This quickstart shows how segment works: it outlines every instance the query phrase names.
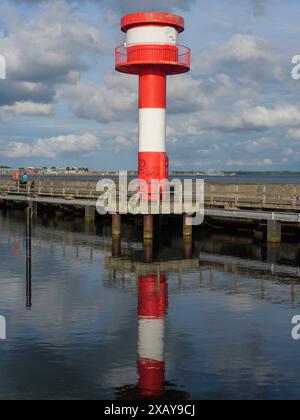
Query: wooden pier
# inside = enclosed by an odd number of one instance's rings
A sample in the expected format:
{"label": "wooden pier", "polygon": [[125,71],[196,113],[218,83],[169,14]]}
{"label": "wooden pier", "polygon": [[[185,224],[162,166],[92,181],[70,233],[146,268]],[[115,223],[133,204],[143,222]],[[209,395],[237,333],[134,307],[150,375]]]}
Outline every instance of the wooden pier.
{"label": "wooden pier", "polygon": [[[225,222],[234,226],[242,222],[256,224],[255,233],[257,239],[262,239],[263,235],[260,223],[266,230],[266,240],[271,243],[280,243],[282,233],[282,225],[291,224],[300,227],[300,185],[296,184],[292,185],[274,184],[267,185],[245,184],[214,184],[206,183],[205,188],[204,200],[205,208],[205,217]],[[34,186],[22,187],[10,180],[1,179],[0,184],[0,203],[12,206],[17,205],[29,205],[35,214],[43,206],[84,208],[86,223],[94,223],[96,216],[96,204],[101,193],[97,191],[97,181],[50,180],[46,179],[35,181]],[[185,223],[186,214],[177,210],[175,203],[171,203],[171,212],[167,212],[161,204],[157,214],[168,214],[172,216],[183,217],[183,236],[185,237],[188,251],[189,238],[192,234],[192,228]],[[115,249],[118,249],[117,237],[121,235],[121,219],[120,210],[118,206],[112,218],[113,228],[113,235],[116,245]],[[144,238],[146,244],[153,241],[153,216],[144,215]]]}

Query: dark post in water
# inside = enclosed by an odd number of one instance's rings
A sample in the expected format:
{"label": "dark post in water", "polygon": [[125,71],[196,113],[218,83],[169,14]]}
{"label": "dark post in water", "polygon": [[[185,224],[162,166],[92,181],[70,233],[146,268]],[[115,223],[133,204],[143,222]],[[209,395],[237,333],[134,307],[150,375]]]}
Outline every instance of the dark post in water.
{"label": "dark post in water", "polygon": [[26,308],[29,309],[32,307],[32,209],[33,208],[29,207],[26,210]]}

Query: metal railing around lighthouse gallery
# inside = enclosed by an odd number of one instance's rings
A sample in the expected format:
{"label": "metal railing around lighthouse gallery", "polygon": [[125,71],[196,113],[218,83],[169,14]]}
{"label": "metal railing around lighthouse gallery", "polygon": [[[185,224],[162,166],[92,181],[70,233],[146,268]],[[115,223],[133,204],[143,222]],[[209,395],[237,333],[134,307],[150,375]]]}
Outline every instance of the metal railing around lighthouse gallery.
{"label": "metal railing around lighthouse gallery", "polygon": [[[123,66],[142,65],[148,65],[153,64],[170,66],[170,74],[172,74],[171,66],[186,68],[186,72],[190,69],[191,61],[191,52],[189,48],[185,46],[179,45],[151,44],[135,44],[137,45],[125,46],[127,45],[120,46],[115,49],[115,64],[117,69]],[[177,71],[173,70],[176,74]]]}

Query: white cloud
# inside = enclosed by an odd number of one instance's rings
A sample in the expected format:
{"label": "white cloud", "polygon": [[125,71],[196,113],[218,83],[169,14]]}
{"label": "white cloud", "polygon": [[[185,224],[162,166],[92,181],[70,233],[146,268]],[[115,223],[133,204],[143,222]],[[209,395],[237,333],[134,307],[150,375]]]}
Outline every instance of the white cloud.
{"label": "white cloud", "polygon": [[256,130],[264,130],[277,127],[296,126],[300,125],[300,108],[292,105],[281,105],[273,108],[268,108],[264,106],[248,107],[239,110],[234,108],[228,113],[212,111],[198,113],[190,117],[183,125],[184,130],[189,133],[194,132],[195,134],[200,132],[205,129],[210,130],[225,130],[229,131]]}
{"label": "white cloud", "polygon": [[[214,77],[210,77],[204,80],[198,80],[186,75],[179,77],[173,77],[168,80],[168,113],[187,113],[210,108],[216,104],[218,100],[222,98],[235,96],[236,97],[246,92],[241,89],[234,89],[237,87],[231,78],[227,75],[222,73]],[[249,97],[251,93],[249,92]]]}
{"label": "white cloud", "polygon": [[[109,74],[104,79],[101,85],[94,82],[79,81],[72,85],[64,85],[59,89],[58,96],[68,100],[72,110],[75,115],[80,118],[93,119],[99,122],[108,123],[112,121],[136,120],[137,116],[138,98],[138,87],[137,78],[125,75],[117,74]],[[168,85],[168,114],[189,113],[193,113],[198,110],[208,109],[214,106],[217,102],[223,98],[232,99],[243,98],[245,94],[249,99],[254,92],[249,88],[242,88],[236,85],[228,75],[224,74],[220,74],[204,81],[194,79],[186,75],[185,76],[169,78]]]}
{"label": "white cloud", "polygon": [[101,141],[94,135],[90,133],[86,133],[82,135],[64,135],[55,137],[38,139],[35,143],[31,144],[20,142],[11,142],[5,147],[1,149],[0,154],[1,156],[9,158],[43,157],[50,158],[54,158],[61,154],[87,153],[100,150],[101,146]]}
{"label": "white cloud", "polygon": [[188,10],[192,4],[196,2],[196,0],[129,0],[131,1],[125,0],[105,0],[106,4],[114,8],[122,13],[129,13],[138,11],[142,11],[161,10],[168,11],[173,10],[177,8],[179,9]]}
{"label": "white cloud", "polygon": [[[192,4],[196,3],[197,0],[129,0],[90,0],[98,4],[103,4],[109,7],[117,10],[122,13],[127,13],[139,11],[160,10],[167,11],[177,9],[188,10]],[[24,3],[41,3],[46,0],[15,0],[15,2]],[[80,3],[80,0],[66,0],[67,2],[72,3]]]}
{"label": "white cloud", "polygon": [[258,106],[251,110],[244,111],[241,117],[241,121],[246,125],[247,125],[259,128],[269,128],[283,126],[296,125],[300,124],[300,108],[292,105],[282,105],[271,109],[264,106]]}
{"label": "white cloud", "polygon": [[115,144],[118,146],[127,148],[132,146],[132,142],[127,138],[124,136],[118,135],[120,136],[117,136],[115,140]]}
{"label": "white cloud", "polygon": [[264,159],[264,162],[263,160],[264,165],[269,166],[273,165],[273,161],[271,159],[267,158],[268,159]]}
{"label": "white cloud", "polygon": [[70,100],[72,110],[77,117],[82,118],[93,119],[97,121],[107,123],[113,121],[121,121],[130,118],[135,119],[136,115],[134,113],[137,109],[137,83],[134,77],[119,75],[109,75],[104,81],[103,86],[92,82],[86,82],[80,81],[74,85],[67,85],[61,88],[59,92],[59,96]]}
{"label": "white cloud", "polygon": [[290,147],[286,148],[282,151],[282,153],[281,154],[286,157],[292,157],[294,156],[296,152]]}
{"label": "white cloud", "polygon": [[220,71],[224,70],[234,72],[241,78],[249,78],[258,81],[262,79],[273,80],[283,80],[285,73],[280,63],[277,48],[271,41],[267,39],[245,34],[236,34],[223,44],[213,45],[206,49],[199,52],[198,57],[193,66],[193,71],[201,74],[213,71]]}
{"label": "white cloud", "polygon": [[255,159],[257,160],[241,159],[229,159],[226,163],[227,166],[231,168],[237,169],[241,169],[245,168],[270,166],[273,165],[273,161],[271,159],[267,158],[263,160]]}
{"label": "white cloud", "polygon": [[293,139],[300,140],[300,128],[296,128],[294,129],[290,129],[288,132],[288,137]]}
{"label": "white cloud", "polygon": [[[218,62],[227,61],[243,62],[251,60],[263,60],[269,62],[273,62],[273,56],[272,51],[275,46],[265,39],[245,34],[236,34],[227,42],[208,49],[202,51],[201,61],[202,61],[201,65],[205,68],[209,68],[214,67]],[[200,66],[200,62],[198,62],[198,66]]]}
{"label": "white cloud", "polygon": [[231,159],[229,159],[226,163],[227,166],[230,167],[237,167],[235,168],[244,167],[252,164],[253,162],[248,161],[244,160],[240,159],[242,160],[236,159],[237,160]]}
{"label": "white cloud", "polygon": [[261,139],[247,141],[244,143],[246,151],[253,154],[259,153],[265,150],[275,149],[277,147],[277,143],[273,140],[269,138],[263,137],[264,138],[259,138]]}
{"label": "white cloud", "polygon": [[138,142],[136,138],[134,137],[129,138],[122,135],[118,135],[115,139],[108,143],[108,146],[113,148],[113,151],[116,153],[120,153],[126,150],[131,149],[135,147],[137,147]]}
{"label": "white cloud", "polygon": [[[61,83],[72,83],[80,78],[80,73],[88,67],[82,56],[92,53],[104,53],[104,44],[98,30],[76,17],[69,5],[62,1],[44,2],[39,8],[35,9],[32,15],[21,24],[13,26],[12,31],[7,34],[0,32],[0,52],[5,56],[7,64],[7,82],[3,84],[4,94],[0,98],[0,104],[11,105],[15,102],[24,101],[35,101],[36,90],[40,89],[40,95],[45,94],[42,101],[40,97],[40,102],[49,102],[49,97],[53,99],[55,95],[55,85]],[[27,97],[22,96],[22,86],[26,82]],[[28,83],[34,91],[30,92]]]}
{"label": "white cloud", "polygon": [[3,112],[14,113],[19,115],[38,116],[48,116],[53,114],[53,105],[51,104],[45,104],[30,102],[17,102],[13,105],[12,105],[0,107],[0,111],[2,110]]}

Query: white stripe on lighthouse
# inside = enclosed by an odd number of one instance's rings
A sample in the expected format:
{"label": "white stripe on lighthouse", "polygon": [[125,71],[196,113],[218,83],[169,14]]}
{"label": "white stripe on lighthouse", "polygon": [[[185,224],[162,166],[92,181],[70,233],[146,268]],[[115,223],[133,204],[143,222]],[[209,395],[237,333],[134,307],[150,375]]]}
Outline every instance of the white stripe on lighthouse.
{"label": "white stripe on lighthouse", "polygon": [[167,26],[140,26],[135,28],[128,30],[127,35],[127,45],[130,46],[138,44],[160,44],[175,45],[178,43],[178,39],[179,35],[175,28]]}
{"label": "white stripe on lighthouse", "polygon": [[166,110],[157,108],[144,108],[139,110],[139,152],[166,152]]}
{"label": "white stripe on lighthouse", "polygon": [[164,360],[164,341],[165,327],[165,323],[164,319],[139,319],[139,337],[138,350],[140,359],[147,359],[154,360],[159,362]]}

